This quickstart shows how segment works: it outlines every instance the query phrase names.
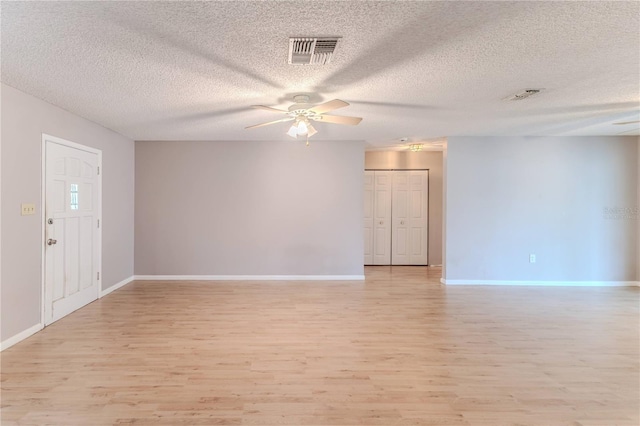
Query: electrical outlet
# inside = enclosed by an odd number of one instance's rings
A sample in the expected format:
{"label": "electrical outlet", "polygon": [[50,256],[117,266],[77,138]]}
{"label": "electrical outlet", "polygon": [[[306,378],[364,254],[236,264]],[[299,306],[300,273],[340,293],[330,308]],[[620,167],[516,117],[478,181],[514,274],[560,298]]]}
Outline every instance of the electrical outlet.
{"label": "electrical outlet", "polygon": [[536,263],[536,255],[534,254],[530,254],[529,257],[529,262],[532,263]]}
{"label": "electrical outlet", "polygon": [[22,216],[29,215],[34,215],[35,213],[36,208],[35,204],[30,204],[25,203],[21,204],[21,214]]}

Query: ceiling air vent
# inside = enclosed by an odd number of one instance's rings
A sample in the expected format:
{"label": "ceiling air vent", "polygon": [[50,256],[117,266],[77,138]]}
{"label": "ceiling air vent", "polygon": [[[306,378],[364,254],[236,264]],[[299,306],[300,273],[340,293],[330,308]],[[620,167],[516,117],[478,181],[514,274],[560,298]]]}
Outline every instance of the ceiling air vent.
{"label": "ceiling air vent", "polygon": [[332,57],[340,37],[335,37],[313,38],[309,37],[301,38],[290,38],[289,43],[289,48],[288,63],[295,65],[324,65],[329,63]]}
{"label": "ceiling air vent", "polygon": [[506,100],[511,101],[517,100],[521,100],[537,94],[541,92],[542,89],[526,89],[523,91],[507,97],[502,100]]}

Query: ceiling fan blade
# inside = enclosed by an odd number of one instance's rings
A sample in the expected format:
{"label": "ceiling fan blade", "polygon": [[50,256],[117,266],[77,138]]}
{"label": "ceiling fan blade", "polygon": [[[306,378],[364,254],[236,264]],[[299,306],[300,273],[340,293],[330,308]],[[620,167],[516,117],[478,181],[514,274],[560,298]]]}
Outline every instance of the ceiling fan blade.
{"label": "ceiling fan blade", "polygon": [[245,129],[249,129],[254,128],[265,126],[278,123],[281,122],[292,121],[296,119],[292,117],[288,117],[283,119],[282,119],[264,123],[259,124],[250,126],[249,127],[245,127]]}
{"label": "ceiling fan blade", "polygon": [[634,121],[620,122],[612,123],[615,125],[624,125],[629,124],[640,123],[640,120],[636,120]]}
{"label": "ceiling fan blade", "polygon": [[349,103],[338,99],[336,99],[313,107],[308,109],[308,111],[318,114],[322,114],[326,112],[333,111],[333,110],[349,106]]}
{"label": "ceiling fan blade", "polygon": [[359,124],[362,120],[362,118],[358,117],[341,116],[327,115],[322,115],[313,120],[322,122],[338,124],[355,125]]}
{"label": "ceiling fan blade", "polygon": [[269,111],[283,113],[288,113],[289,111],[281,109],[271,107],[262,105],[252,105],[251,107],[253,108],[266,110]]}

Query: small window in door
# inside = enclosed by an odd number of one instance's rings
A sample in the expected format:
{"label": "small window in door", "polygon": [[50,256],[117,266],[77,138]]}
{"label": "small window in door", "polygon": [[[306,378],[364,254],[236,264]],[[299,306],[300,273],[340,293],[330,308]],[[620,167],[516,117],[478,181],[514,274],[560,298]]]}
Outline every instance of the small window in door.
{"label": "small window in door", "polygon": [[70,187],[70,197],[71,195],[70,202],[70,206],[71,210],[77,210],[79,209],[78,196],[78,185],[76,184],[71,184]]}

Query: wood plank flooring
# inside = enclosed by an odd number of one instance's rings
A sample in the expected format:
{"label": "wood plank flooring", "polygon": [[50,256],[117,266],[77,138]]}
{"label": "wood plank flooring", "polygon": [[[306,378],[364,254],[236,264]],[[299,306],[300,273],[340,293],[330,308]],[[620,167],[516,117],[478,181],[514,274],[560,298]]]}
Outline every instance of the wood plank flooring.
{"label": "wood plank flooring", "polygon": [[1,354],[1,424],[6,425],[487,425],[571,425],[596,426],[640,424],[639,327],[639,288],[469,287],[446,287],[439,284],[440,269],[417,267],[367,267],[365,282],[135,282],[76,312]]}

